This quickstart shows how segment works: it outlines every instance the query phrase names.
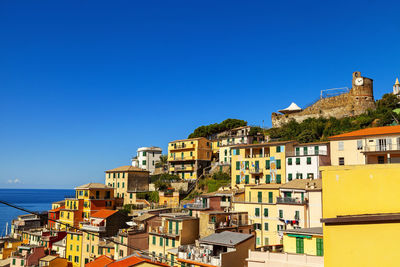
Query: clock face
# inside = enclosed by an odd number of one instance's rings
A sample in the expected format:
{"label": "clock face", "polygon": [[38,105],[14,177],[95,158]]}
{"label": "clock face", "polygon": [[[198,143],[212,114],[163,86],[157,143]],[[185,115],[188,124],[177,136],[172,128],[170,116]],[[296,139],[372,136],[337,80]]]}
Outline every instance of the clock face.
{"label": "clock face", "polygon": [[361,77],[359,77],[355,79],[355,85],[359,86],[363,85],[363,78]]}

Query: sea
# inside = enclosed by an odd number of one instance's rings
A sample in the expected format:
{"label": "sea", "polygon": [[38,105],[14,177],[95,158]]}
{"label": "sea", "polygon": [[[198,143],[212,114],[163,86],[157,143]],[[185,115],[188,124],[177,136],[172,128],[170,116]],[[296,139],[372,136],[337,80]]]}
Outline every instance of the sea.
{"label": "sea", "polygon": [[[75,191],[68,189],[0,189],[0,200],[7,202],[26,209],[32,211],[38,212],[43,211],[47,211],[51,209],[51,203],[57,201],[63,200],[67,196],[71,196],[75,195]],[[7,221],[9,226],[8,231],[10,232],[11,221],[16,218],[20,215],[27,213],[5,205],[0,202],[0,236],[3,236],[5,233],[6,225]]]}

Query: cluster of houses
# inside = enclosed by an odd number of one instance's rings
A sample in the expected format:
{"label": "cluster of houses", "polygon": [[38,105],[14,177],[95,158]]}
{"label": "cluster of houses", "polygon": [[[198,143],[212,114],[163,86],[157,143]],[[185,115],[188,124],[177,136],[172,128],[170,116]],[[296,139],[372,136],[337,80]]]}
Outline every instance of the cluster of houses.
{"label": "cluster of houses", "polygon": [[[393,248],[383,245],[393,243],[399,235],[400,212],[398,213],[399,189],[400,161],[400,126],[392,126],[369,128],[330,137],[329,141],[303,144],[293,141],[272,141],[261,133],[252,133],[250,125],[230,130],[208,138],[196,138],[172,141],[168,145],[167,164],[161,164],[162,149],[155,147],[139,148],[132,164],[105,171],[105,183],[88,183],[75,188],[75,195],[54,203],[46,214],[20,216],[12,222],[11,236],[0,239],[0,266],[166,266],[255,266],[301,266],[305,267],[332,266],[370,266],[374,263],[392,267],[383,255],[396,254]],[[225,172],[231,176],[230,184],[213,192],[201,194],[190,200],[184,199],[200,179],[216,172]],[[180,179],[167,190],[160,193],[151,182],[151,176],[169,172]],[[150,192],[158,192],[157,204],[145,197]],[[371,242],[379,242],[383,248],[371,248]]]}

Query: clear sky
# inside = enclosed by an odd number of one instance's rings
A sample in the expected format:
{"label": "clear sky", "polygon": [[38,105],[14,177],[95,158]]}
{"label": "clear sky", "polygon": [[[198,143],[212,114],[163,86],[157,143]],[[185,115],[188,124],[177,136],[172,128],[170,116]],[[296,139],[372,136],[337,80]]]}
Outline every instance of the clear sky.
{"label": "clear sky", "polygon": [[400,5],[398,1],[219,1],[211,0],[81,1],[25,1],[3,0],[0,4],[0,187],[37,188],[69,188],[89,182],[104,182],[104,170],[128,164],[139,146],[160,146],[165,150],[169,141],[186,137],[197,126],[221,121],[227,118],[245,119],[249,124],[270,126],[270,113],[287,106],[293,101],[302,107],[318,98],[321,89],[351,86],[352,71],[361,71],[362,75],[374,79],[375,99],[391,91],[396,76],[400,76]]}

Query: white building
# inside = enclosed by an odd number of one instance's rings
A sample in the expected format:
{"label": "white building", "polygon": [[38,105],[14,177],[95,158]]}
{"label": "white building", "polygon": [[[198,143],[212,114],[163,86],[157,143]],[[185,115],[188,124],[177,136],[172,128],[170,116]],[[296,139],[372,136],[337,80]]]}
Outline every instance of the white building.
{"label": "white building", "polygon": [[162,154],[162,149],[158,147],[142,147],[137,149],[137,157],[133,159],[132,160],[132,166],[141,168],[150,172],[150,174],[153,174],[155,170],[155,163],[159,161]]}
{"label": "white building", "polygon": [[294,151],[291,155],[289,154],[286,159],[286,178],[288,182],[294,179],[315,179],[320,178],[319,170],[319,166],[323,166],[330,165],[330,155],[329,142],[319,142],[315,143],[298,144],[294,147]]}

